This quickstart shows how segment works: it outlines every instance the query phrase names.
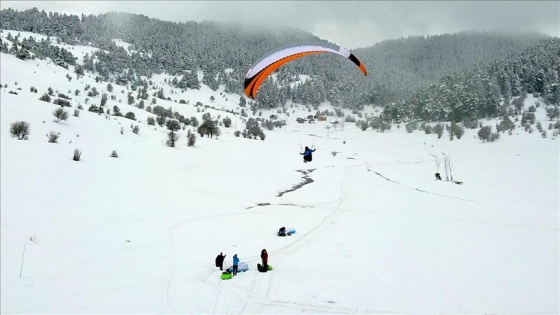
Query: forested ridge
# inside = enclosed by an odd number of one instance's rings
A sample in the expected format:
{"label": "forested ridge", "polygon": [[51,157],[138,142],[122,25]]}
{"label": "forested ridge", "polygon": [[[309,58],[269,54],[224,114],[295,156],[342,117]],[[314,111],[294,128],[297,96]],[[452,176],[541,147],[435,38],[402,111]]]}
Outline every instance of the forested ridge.
{"label": "forested ridge", "polygon": [[[262,108],[274,108],[284,106],[290,101],[301,104],[315,106],[327,100],[336,106],[361,110],[364,106],[375,105],[386,107],[383,117],[393,120],[460,120],[500,115],[503,105],[522,92],[539,93],[552,105],[558,105],[558,79],[560,71],[560,41],[537,33],[521,33],[463,32],[433,36],[418,36],[383,41],[371,47],[356,49],[352,51],[368,68],[369,76],[364,78],[353,65],[339,56],[327,54],[307,57],[295,61],[279,69],[274,80],[266,80],[259,91],[255,106]],[[2,51],[17,55],[22,59],[30,57],[29,51],[38,57],[47,57],[76,66],[77,71],[90,71],[107,81],[140,86],[146,83],[140,77],[165,72],[175,77],[170,84],[182,89],[196,89],[203,83],[215,90],[224,83],[227,93],[242,93],[243,77],[252,64],[268,52],[282,46],[304,44],[335,45],[312,34],[292,28],[278,29],[256,28],[233,23],[197,22],[175,23],[127,13],[110,13],[98,15],[70,15],[41,11],[34,9],[24,11],[0,10],[2,29],[33,32],[56,37],[67,44],[92,46],[102,49],[83,60],[75,60],[70,53],[46,42],[36,42],[20,38],[10,50],[4,42],[1,46]],[[128,51],[114,43],[113,39],[121,39],[131,45]],[[194,73],[201,69],[205,75],[200,82]],[[299,75],[306,75],[310,78],[295,85],[289,83],[299,82]]]}

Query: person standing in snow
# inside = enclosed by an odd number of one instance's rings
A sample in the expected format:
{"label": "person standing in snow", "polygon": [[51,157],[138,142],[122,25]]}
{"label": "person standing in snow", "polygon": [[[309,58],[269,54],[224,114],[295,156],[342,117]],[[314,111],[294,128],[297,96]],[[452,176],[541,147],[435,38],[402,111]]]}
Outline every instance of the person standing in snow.
{"label": "person standing in snow", "polygon": [[222,252],[216,257],[215,261],[216,267],[219,267],[223,272],[223,263],[226,256],[227,255],[223,255]]}
{"label": "person standing in snow", "polygon": [[306,146],[304,152],[299,154],[303,155],[303,159],[305,163],[313,161],[312,160],[312,152],[315,152],[315,149],[311,149]]}
{"label": "person standing in snow", "polygon": [[261,256],[263,268],[265,271],[265,273],[267,269],[268,271],[268,254],[265,248],[261,252]]}
{"label": "person standing in snow", "polygon": [[236,253],[233,257],[233,266],[232,273],[234,277],[237,273],[239,261],[239,257],[238,259],[237,255]]}

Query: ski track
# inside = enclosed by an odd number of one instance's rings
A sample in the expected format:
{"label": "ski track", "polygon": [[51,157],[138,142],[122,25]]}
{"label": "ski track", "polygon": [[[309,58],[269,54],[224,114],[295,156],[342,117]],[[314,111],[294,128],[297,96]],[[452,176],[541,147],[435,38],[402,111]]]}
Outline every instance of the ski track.
{"label": "ski track", "polygon": [[[171,251],[171,265],[169,269],[169,274],[165,286],[166,287],[163,299],[165,308],[172,313],[176,313],[187,312],[181,308],[179,303],[177,291],[182,269],[184,263],[182,260],[178,261],[176,253],[174,237],[177,231],[187,225],[200,220],[205,220],[233,216],[244,216],[256,213],[259,213],[256,211],[242,211],[238,212],[225,214],[218,214],[188,219],[180,221],[172,225],[168,229],[169,250]],[[258,256],[251,256],[246,259],[248,263],[259,258]],[[208,282],[208,278],[215,273],[211,272],[209,274],[203,282]],[[212,305],[212,309],[217,309],[217,305]],[[218,313],[222,313],[222,310],[215,312]]]}
{"label": "ski track", "polygon": [[[270,252],[279,258],[275,260],[280,266],[283,259],[287,254],[295,252],[310,246],[319,240],[322,233],[316,233],[326,229],[332,229],[332,227],[326,225],[334,225],[339,217],[344,214],[347,210],[341,210],[343,204],[346,199],[352,196],[351,190],[348,186],[348,181],[352,176],[346,171],[340,185],[340,197],[333,201],[316,203],[305,206],[304,205],[284,204],[299,207],[316,207],[321,206],[322,210],[332,209],[315,228],[306,233],[300,238],[289,244],[272,252]],[[246,294],[242,297],[243,304],[239,313],[254,313],[262,310],[264,306],[276,305],[286,307],[294,308],[299,311],[314,310],[321,308],[316,305],[300,304],[292,302],[288,303],[269,299],[269,295],[275,278],[275,272],[262,274],[256,274],[248,290],[239,290],[239,288],[235,288],[236,292],[242,291]],[[212,313],[222,313],[226,312],[223,304],[225,300],[225,296],[234,295],[238,295],[231,292],[232,289],[221,286],[215,292],[211,308]],[[364,313],[368,307],[367,300],[362,296],[358,298],[353,309],[333,307],[324,308],[328,313],[333,311],[343,313],[357,314]],[[367,163],[356,164],[343,166],[342,168],[351,170],[357,167],[364,167]],[[386,163],[381,163],[378,165],[420,163],[425,161]],[[336,167],[332,165],[309,169],[299,170],[311,172],[317,169],[322,169]],[[271,204],[268,203],[261,206],[268,206]],[[250,206],[245,209],[249,209],[256,206]],[[246,262],[253,262],[250,258]],[[328,205],[334,205],[334,207],[328,207]]]}
{"label": "ski track", "polygon": [[[327,229],[332,229],[331,225],[336,224],[337,220],[346,210],[341,210],[343,203],[348,197],[350,189],[347,189],[348,185],[346,183],[351,176],[346,171],[340,185],[340,198],[335,201],[329,203],[336,203],[336,207],[324,217],[322,221],[314,228],[292,243],[273,252],[274,256],[280,258],[275,261],[281,265],[281,260],[289,254],[306,248],[314,244],[320,239],[320,235],[323,235],[322,230]],[[259,297],[256,301],[252,298],[250,303],[248,299],[244,299],[245,302],[240,313],[255,313],[257,307],[261,308],[266,305],[275,305],[280,301],[272,301],[268,299],[271,286],[276,274],[272,272],[266,273],[266,277],[255,277],[255,278],[247,295],[254,297]],[[349,313],[362,313],[359,303],[353,309],[349,310],[345,308],[338,309],[338,312]],[[292,303],[293,306],[298,305],[298,310],[302,312],[301,304]],[[264,294],[257,294],[265,287]],[[313,306],[311,310],[316,310],[318,306]],[[303,311],[309,307],[306,303]],[[333,308],[328,308],[328,311],[333,311]]]}
{"label": "ski track", "polygon": [[[220,283],[215,290],[210,309],[211,313],[223,313],[232,311],[224,308],[229,295],[237,296],[243,291],[242,299],[243,303],[240,313],[252,312],[262,310],[264,306],[279,306],[302,311],[314,311],[321,309],[326,312],[333,311],[344,313],[356,313],[359,307],[351,310],[344,308],[330,307],[326,308],[322,306],[280,301],[270,300],[269,295],[274,282],[275,276],[274,272],[262,274],[256,274],[249,288],[244,290],[236,287],[226,286],[225,283]],[[242,215],[246,215],[257,212],[239,212],[231,214],[222,214],[200,217],[181,221],[173,225],[169,229],[169,240],[172,260],[164,297],[165,306],[168,311],[175,313],[186,312],[179,306],[177,290],[182,267],[176,265],[182,265],[181,261],[178,262],[174,244],[174,235],[177,230],[195,221],[227,216]],[[331,212],[325,216],[321,222],[313,229],[291,243],[271,253],[277,257],[276,262],[280,264],[282,259],[285,255],[296,251],[311,245],[320,239],[320,230],[327,228],[326,223],[333,224],[342,213],[340,209],[345,198],[343,189],[348,178],[346,173],[341,184],[341,197],[333,201],[328,202],[327,204],[337,204]],[[246,259],[248,264],[256,262],[260,257],[254,256]]]}
{"label": "ski track", "polygon": [[[482,208],[485,204],[484,211],[486,212],[490,211],[495,212],[500,212],[494,209],[507,208],[521,214],[525,214],[529,213],[535,215],[549,217],[558,220],[558,216],[556,215],[528,209],[523,209],[515,207],[500,205],[488,202],[470,199],[466,199],[432,192],[408,186],[408,185],[398,182],[387,177],[376,171],[373,172],[377,175],[385,180],[397,185],[399,185],[409,189],[424,193],[441,197],[454,199],[462,201],[473,202],[472,208]],[[454,220],[470,222],[493,224],[501,225],[505,226],[548,231],[559,231],[558,228],[537,227],[519,224],[515,224],[501,223],[490,221],[467,219],[439,216],[429,216],[433,218]],[[367,171],[372,171],[369,167]]]}
{"label": "ski track", "polygon": [[[203,311],[215,314],[230,313],[262,313],[266,308],[275,307],[287,308],[296,312],[314,312],[356,314],[370,313],[367,296],[362,295],[356,296],[352,307],[342,307],[334,305],[324,305],[286,301],[270,299],[270,294],[275,287],[276,279],[275,271],[264,273],[255,272],[251,283],[247,288],[242,288],[232,283],[227,283],[221,280],[213,280],[214,272],[210,272],[201,283],[212,283],[216,286],[209,309]],[[343,206],[345,201],[354,198],[348,182],[354,178],[352,173],[355,168],[366,167],[370,171],[369,165],[388,165],[433,163],[423,160],[401,162],[363,163],[341,166],[345,171],[340,184],[340,197],[334,200],[312,203],[305,205],[286,203],[280,203],[275,205],[290,206],[297,208],[319,208],[323,210],[330,210],[316,226],[291,243],[270,253],[274,255],[276,264],[280,266],[282,261],[290,254],[304,249],[319,241],[324,230],[336,230],[337,219],[346,213],[349,209]],[[258,207],[274,205],[270,203],[263,203],[258,205],[248,206],[241,212],[198,217],[181,221],[169,227],[169,241],[172,259],[164,297],[164,303],[167,310],[173,313],[185,313],[190,311],[182,308],[178,300],[178,287],[184,262],[177,260],[177,252],[174,241],[174,235],[180,229],[197,221],[230,216],[249,215],[257,211],[246,212],[246,210]],[[342,234],[337,231],[336,235],[351,253],[356,256],[362,267],[376,275],[379,279],[405,296],[411,301],[423,305],[431,312],[436,312],[435,302],[422,299],[420,294],[413,292],[388,271],[378,264],[364,261],[371,261]],[[394,184],[423,193],[475,203],[483,202],[435,193],[411,187],[391,179],[378,172],[372,171],[379,177]],[[438,219],[465,221],[476,223],[495,224],[503,226],[528,228],[533,229],[544,229],[514,224],[508,224],[486,221],[465,219],[441,216],[421,216]],[[231,296],[243,302],[239,310],[226,309]],[[250,265],[260,260],[260,256],[250,256],[245,261]],[[335,167],[330,165],[296,171],[310,171]],[[458,312],[464,312],[456,301],[452,306]],[[404,215],[395,213],[379,211],[372,211],[385,215]],[[188,172],[197,167],[190,165],[180,170]],[[350,209],[354,212],[361,209]]]}

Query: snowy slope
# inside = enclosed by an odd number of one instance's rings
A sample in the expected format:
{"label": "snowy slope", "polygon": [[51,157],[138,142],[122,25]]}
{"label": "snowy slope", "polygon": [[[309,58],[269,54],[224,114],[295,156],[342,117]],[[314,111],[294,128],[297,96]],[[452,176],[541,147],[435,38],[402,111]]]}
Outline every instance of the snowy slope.
{"label": "snowy slope", "polygon": [[[188,106],[158,99],[158,105],[175,110],[188,117],[202,115],[194,105],[198,101],[218,109],[205,109],[213,115],[230,116],[235,122],[218,139],[198,138],[195,147],[188,147],[183,129],[176,148],[165,147],[166,129],[145,123],[152,114],[126,104],[127,87],[115,86],[108,108],[118,105],[123,113],[134,111],[137,121],[87,112],[85,84],[107,93],[107,82],[96,83],[92,74],[77,80],[73,72],[41,60],[23,61],[2,53],[0,76],[3,87],[0,91],[1,153],[1,308],[3,313],[234,313],[276,314],[292,313],[559,313],[559,139],[516,129],[512,135],[504,134],[494,143],[482,143],[476,136],[478,129],[468,129],[462,139],[451,141],[418,131],[408,135],[402,126],[385,133],[363,132],[348,122],[342,128],[326,129],[329,122],[297,124],[294,119],[315,113],[294,107],[285,128],[266,131],[266,141],[237,138],[232,133],[243,128],[243,120],[219,109],[236,109],[240,95],[221,97],[204,85],[201,90],[169,95],[173,100],[188,99]],[[50,87],[63,93],[81,90],[72,100],[68,121],[55,123],[51,112],[59,106],[37,100]],[[227,267],[236,253],[251,269],[225,282],[213,262],[219,252],[225,253]],[[451,157],[453,178],[463,184],[434,180],[435,156],[442,160],[442,152]],[[23,142],[9,136],[10,123],[23,119],[31,124],[29,140]],[[255,271],[262,248],[266,248],[274,271],[264,274]],[[312,164],[303,164],[299,152],[304,145],[317,147]],[[296,227],[297,234],[284,238],[274,236],[280,226]],[[294,191],[277,196],[303,181],[303,169],[313,181]],[[48,143],[45,135],[50,131],[60,132],[59,144]],[[548,127],[543,107],[537,108],[537,119]],[[81,162],[71,160],[75,148],[83,152]],[[78,117],[71,116],[79,103],[85,108]],[[154,78],[154,84],[163,87],[164,75]],[[139,135],[131,132],[130,125],[140,125]],[[101,95],[89,99],[88,104],[99,103]],[[527,98],[526,107],[537,101]],[[116,149],[119,159],[109,156]],[[263,112],[263,118],[277,112]],[[29,92],[32,85],[39,93]]]}

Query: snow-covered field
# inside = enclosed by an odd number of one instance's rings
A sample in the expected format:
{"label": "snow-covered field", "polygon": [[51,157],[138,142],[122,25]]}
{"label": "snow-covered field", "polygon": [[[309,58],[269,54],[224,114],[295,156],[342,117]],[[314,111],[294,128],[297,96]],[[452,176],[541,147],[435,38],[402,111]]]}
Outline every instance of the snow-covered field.
{"label": "snow-covered field", "polygon": [[[547,139],[518,127],[511,136],[505,133],[494,143],[483,143],[476,136],[478,129],[468,129],[462,139],[450,141],[446,134],[441,138],[418,131],[409,134],[394,127],[388,132],[362,131],[347,122],[343,128],[326,130],[327,122],[296,124],[295,118],[312,114],[297,108],[286,127],[267,132],[265,141],[239,138],[232,134],[244,126],[240,118],[219,110],[205,109],[214,116],[230,116],[234,123],[218,139],[198,138],[195,147],[186,146],[186,131],[181,131],[177,148],[165,147],[166,129],[145,124],[152,114],[126,104],[127,88],[116,86],[106,107],[120,106],[122,113],[135,112],[137,121],[87,112],[88,104],[99,104],[101,94],[86,101],[86,83],[107,94],[107,84],[86,76],[77,80],[70,70],[40,60],[24,61],[2,53],[1,58],[1,99],[1,313],[220,313],[287,314],[300,313],[401,313],[405,314],[478,313],[559,313],[559,140],[549,130]],[[208,101],[215,93],[205,86],[200,90],[166,96],[190,101],[188,106],[158,99],[158,106],[171,107],[187,117],[203,115],[193,105],[199,101],[217,108],[234,109],[240,95]],[[59,106],[37,100],[50,87],[73,97],[68,120],[55,124],[52,111]],[[251,268],[230,280],[221,280],[213,259],[221,252],[227,255],[225,264],[230,267],[234,253]],[[31,132],[27,142],[10,137],[10,123],[20,120],[29,121]],[[446,180],[442,161],[440,168],[444,181],[435,181],[436,159],[443,160],[443,153],[451,158],[452,175],[461,185]],[[266,248],[274,270],[265,274],[256,271],[261,249]],[[300,146],[317,147],[312,164],[301,162]],[[296,228],[297,234],[282,239],[274,234],[282,226]],[[314,182],[278,196],[303,181],[303,169]],[[61,132],[58,144],[47,143],[48,131]],[[539,107],[536,118],[548,129],[543,107]],[[81,162],[72,161],[74,148],[82,151]],[[77,118],[72,115],[79,103],[85,108]],[[139,134],[131,133],[131,124],[140,126]],[[536,99],[529,97],[524,106],[534,105]],[[114,149],[120,157],[109,157]],[[39,93],[29,92],[32,85]]]}

